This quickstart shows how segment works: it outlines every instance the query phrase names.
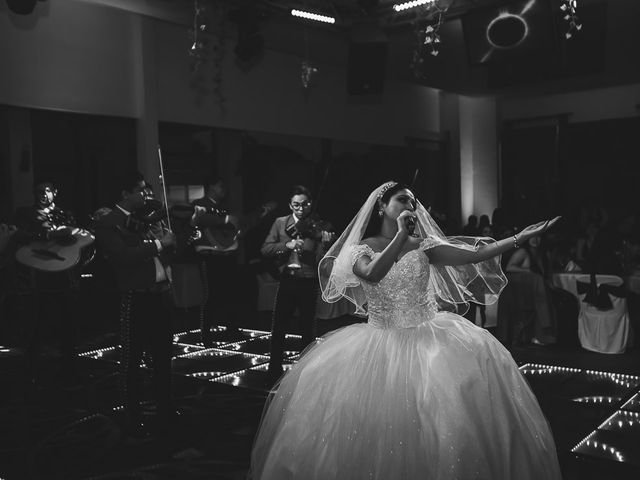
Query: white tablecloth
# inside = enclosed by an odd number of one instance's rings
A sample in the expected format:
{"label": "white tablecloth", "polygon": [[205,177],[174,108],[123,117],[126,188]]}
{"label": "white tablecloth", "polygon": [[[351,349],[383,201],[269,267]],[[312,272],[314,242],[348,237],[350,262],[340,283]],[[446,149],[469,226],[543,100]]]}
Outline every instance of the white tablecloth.
{"label": "white tablecloth", "polygon": [[[580,311],[578,321],[578,334],[581,344],[585,349],[601,353],[624,353],[627,347],[632,344],[633,335],[631,331],[630,322],[626,298],[619,298],[609,294],[613,309],[604,311],[584,302],[585,294],[577,294],[577,281],[590,283],[590,275],[582,273],[557,273],[552,276],[552,283],[556,286],[572,293],[579,299]],[[619,285],[623,284],[623,278],[607,275],[596,275],[596,281],[599,286],[604,284]]]}
{"label": "white tablecloth", "polygon": [[[552,284],[557,287],[564,289],[572,293],[577,297],[576,282],[576,277],[582,277],[586,274],[580,272],[574,273],[556,273],[552,275]],[[631,275],[623,278],[625,284],[628,290],[633,293],[640,294],[640,274],[635,273]]]}

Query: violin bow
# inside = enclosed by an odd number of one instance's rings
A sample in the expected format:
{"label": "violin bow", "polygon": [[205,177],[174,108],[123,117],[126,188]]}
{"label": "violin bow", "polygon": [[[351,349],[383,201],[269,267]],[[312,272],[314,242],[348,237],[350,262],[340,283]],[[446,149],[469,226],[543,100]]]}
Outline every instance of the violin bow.
{"label": "violin bow", "polygon": [[158,155],[160,171],[159,179],[162,187],[163,199],[165,210],[167,222],[168,229],[172,232],[171,221],[169,211],[167,194],[163,164],[162,158],[162,154],[160,145],[158,145]]}
{"label": "violin bow", "polygon": [[415,173],[414,173],[412,181],[410,185],[410,188],[413,189],[415,185],[419,172],[419,168],[416,168]]}

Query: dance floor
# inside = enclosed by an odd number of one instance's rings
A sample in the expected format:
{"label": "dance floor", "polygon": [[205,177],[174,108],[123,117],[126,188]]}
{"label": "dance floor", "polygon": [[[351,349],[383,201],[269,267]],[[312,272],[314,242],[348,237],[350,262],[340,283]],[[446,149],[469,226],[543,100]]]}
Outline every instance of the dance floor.
{"label": "dance floor", "polygon": [[[25,383],[16,370],[20,355],[11,349],[0,349],[0,388],[7,393],[0,405],[0,479],[25,478],[69,479],[84,478],[198,479],[202,478],[241,479],[246,475],[252,439],[258,424],[266,395],[273,383],[266,370],[270,336],[267,331],[244,329],[232,332],[224,327],[216,327],[212,348],[205,348],[199,341],[199,330],[174,334],[173,355],[174,387],[178,417],[169,437],[128,438],[119,426],[118,375],[119,345],[108,344],[81,353],[81,367],[73,383],[58,381],[54,376],[36,388]],[[538,398],[554,433],[565,479],[640,478],[640,375],[596,368],[600,355],[530,346],[512,352]],[[285,368],[289,368],[299,358],[301,338],[288,334],[285,343]],[[622,364],[633,365],[638,355],[635,351],[623,357]],[[153,407],[145,402],[145,418],[153,419]],[[146,396],[151,397],[148,371],[145,375]],[[607,358],[604,365],[620,365]]]}

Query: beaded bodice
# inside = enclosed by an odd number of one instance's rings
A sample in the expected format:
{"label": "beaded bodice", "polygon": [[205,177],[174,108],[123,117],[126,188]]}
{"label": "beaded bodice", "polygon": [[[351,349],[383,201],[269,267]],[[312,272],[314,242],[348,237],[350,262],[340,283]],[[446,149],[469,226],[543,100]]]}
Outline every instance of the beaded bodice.
{"label": "beaded bodice", "polygon": [[[395,262],[385,277],[378,282],[374,283],[360,280],[367,299],[369,319],[368,323],[374,326],[382,328],[411,328],[432,319],[437,311],[437,305],[432,287],[429,282],[430,273],[429,262],[423,243],[419,249],[410,251],[402,256],[399,261]],[[367,245],[362,244],[355,247],[352,259],[354,264],[361,256],[368,256],[373,259],[380,253],[375,252]]]}

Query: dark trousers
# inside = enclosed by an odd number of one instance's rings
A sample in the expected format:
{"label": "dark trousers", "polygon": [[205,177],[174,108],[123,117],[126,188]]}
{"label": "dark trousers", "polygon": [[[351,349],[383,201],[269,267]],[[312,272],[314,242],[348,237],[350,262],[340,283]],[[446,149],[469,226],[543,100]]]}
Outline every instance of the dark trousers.
{"label": "dark trousers", "polygon": [[75,347],[76,341],[76,325],[78,313],[79,299],[78,292],[75,288],[57,292],[34,292],[19,296],[19,306],[24,322],[22,333],[24,339],[23,343],[26,348],[27,371],[30,378],[35,380],[42,374],[43,362],[48,361],[42,356],[42,351],[48,340],[52,338],[57,342],[61,359],[59,367],[62,375],[72,374],[76,357]]}
{"label": "dark trousers", "polygon": [[299,325],[302,336],[302,349],[315,340],[316,326],[315,313],[318,290],[318,278],[300,278],[285,275],[281,277],[275,301],[273,316],[271,337],[269,371],[278,372],[282,369],[285,334],[291,327],[294,310],[298,307],[299,315]]}
{"label": "dark trousers", "polygon": [[171,304],[169,292],[140,292],[130,291],[123,294],[121,300],[121,337],[122,353],[121,357],[122,393],[127,420],[134,423],[141,421],[141,410],[140,403],[142,395],[143,380],[140,374],[140,365],[144,350],[150,355],[152,362],[152,373],[153,395],[156,405],[156,410],[160,421],[168,420],[171,415],[171,347],[172,343],[171,320]]}
{"label": "dark trousers", "polygon": [[237,287],[237,260],[235,252],[230,254],[210,254],[201,263],[202,276],[205,296],[200,311],[200,327],[204,339],[209,333],[213,325],[224,325],[237,328],[237,315],[235,315],[235,299],[238,293]]}

